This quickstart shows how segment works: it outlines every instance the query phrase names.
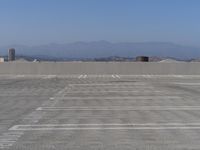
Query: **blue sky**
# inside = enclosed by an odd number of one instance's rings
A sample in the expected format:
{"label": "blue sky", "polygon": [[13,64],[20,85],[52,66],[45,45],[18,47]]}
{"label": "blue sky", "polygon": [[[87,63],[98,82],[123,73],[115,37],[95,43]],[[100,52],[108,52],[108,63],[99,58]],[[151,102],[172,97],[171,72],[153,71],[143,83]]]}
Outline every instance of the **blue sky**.
{"label": "blue sky", "polygon": [[0,0],[0,45],[20,44],[29,45],[36,45],[52,43],[67,43],[77,41],[92,41],[105,40],[113,42],[138,42],[151,41],[172,42],[180,44],[197,46],[200,47],[200,0]]}

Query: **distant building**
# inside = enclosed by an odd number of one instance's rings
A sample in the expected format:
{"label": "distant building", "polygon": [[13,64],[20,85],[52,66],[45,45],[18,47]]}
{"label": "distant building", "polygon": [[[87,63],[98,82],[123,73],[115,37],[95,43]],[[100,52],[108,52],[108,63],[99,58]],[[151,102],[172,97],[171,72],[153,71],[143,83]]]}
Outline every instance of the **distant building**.
{"label": "distant building", "polygon": [[4,58],[2,56],[0,59],[0,63],[4,62]]}
{"label": "distant building", "polygon": [[14,61],[15,59],[15,50],[16,49],[12,48],[8,50],[8,61]]}
{"label": "distant building", "polygon": [[136,56],[136,61],[141,62],[149,62],[149,57],[145,56],[138,56],[137,58]]}

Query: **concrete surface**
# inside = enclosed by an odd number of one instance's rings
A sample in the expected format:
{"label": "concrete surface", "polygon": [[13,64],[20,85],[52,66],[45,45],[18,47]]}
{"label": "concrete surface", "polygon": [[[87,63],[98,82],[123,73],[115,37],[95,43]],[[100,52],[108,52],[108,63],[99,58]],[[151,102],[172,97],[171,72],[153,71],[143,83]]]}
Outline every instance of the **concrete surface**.
{"label": "concrete surface", "polygon": [[200,63],[188,63],[184,62],[172,63],[166,63],[150,62],[146,63],[142,62],[83,62],[56,62],[58,63],[52,62],[17,62],[10,62],[5,63],[0,63],[0,74],[4,74],[4,75],[8,74],[13,75],[13,74],[22,75],[68,75],[75,74],[73,75],[82,74],[91,74],[100,75],[107,74],[112,75],[110,74],[132,75],[140,75],[142,74],[147,75],[147,74],[158,75],[200,75]]}
{"label": "concrete surface", "polygon": [[170,75],[166,76],[142,75],[122,75],[118,74],[108,75],[96,75],[78,74],[80,75],[58,76],[51,75],[45,76],[24,76],[20,75],[0,76],[0,149],[21,150],[200,150],[200,76]]}

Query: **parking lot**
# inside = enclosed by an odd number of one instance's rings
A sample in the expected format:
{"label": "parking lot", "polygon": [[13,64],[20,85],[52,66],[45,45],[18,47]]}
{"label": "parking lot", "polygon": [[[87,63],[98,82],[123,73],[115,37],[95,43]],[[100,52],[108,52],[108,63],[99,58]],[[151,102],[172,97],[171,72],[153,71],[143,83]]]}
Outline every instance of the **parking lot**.
{"label": "parking lot", "polygon": [[0,149],[23,150],[115,150],[184,150],[200,150],[200,76],[172,75],[122,75],[118,74],[108,75],[95,75],[79,74],[81,75],[57,76],[50,75],[48,76],[25,76],[21,75],[15,76],[0,76]]}

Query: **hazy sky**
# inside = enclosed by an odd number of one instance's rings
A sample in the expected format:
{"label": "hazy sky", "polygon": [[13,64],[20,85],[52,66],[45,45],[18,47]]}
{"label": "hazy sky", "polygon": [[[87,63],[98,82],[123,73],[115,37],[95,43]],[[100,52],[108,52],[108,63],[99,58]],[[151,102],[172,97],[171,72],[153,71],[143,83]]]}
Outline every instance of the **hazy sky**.
{"label": "hazy sky", "polygon": [[107,40],[113,42],[132,42],[155,41],[173,42],[188,45],[200,46],[200,0],[0,0],[0,45],[16,44],[35,45],[51,43],[65,43],[77,41],[88,41]]}

